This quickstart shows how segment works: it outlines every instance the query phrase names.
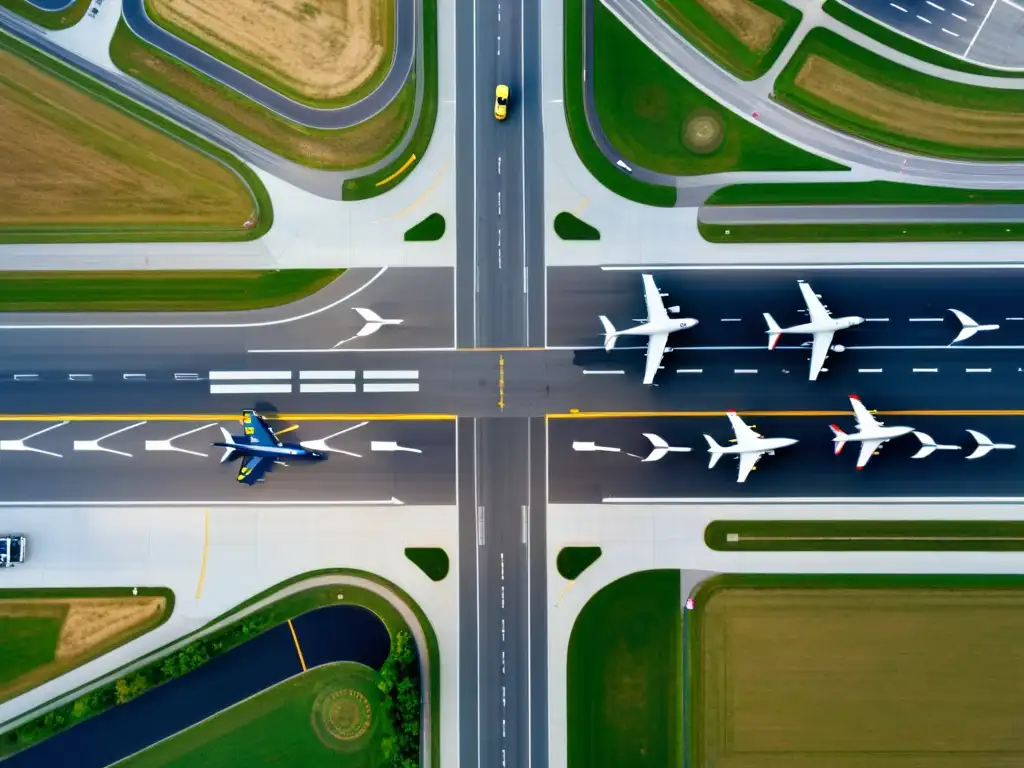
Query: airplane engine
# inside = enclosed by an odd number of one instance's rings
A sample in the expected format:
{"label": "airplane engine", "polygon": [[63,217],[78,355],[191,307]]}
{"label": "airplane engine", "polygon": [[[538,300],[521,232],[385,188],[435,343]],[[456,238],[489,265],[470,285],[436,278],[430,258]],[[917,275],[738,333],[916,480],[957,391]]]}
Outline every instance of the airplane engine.
{"label": "airplane engine", "polygon": [[841,353],[845,351],[845,346],[838,344],[831,347],[832,351],[836,352],[837,353]]}
{"label": "airplane engine", "polygon": [[680,306],[678,305],[674,305],[670,307],[666,310],[670,313],[677,314],[680,312]]}

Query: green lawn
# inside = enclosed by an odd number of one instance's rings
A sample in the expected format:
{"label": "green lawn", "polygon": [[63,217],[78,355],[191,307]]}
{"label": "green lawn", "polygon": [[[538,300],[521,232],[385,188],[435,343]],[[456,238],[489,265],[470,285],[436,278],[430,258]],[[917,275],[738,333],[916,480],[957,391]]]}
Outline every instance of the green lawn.
{"label": "green lawn", "polygon": [[781,0],[745,0],[721,4],[727,16],[735,20],[737,30],[742,27],[750,38],[749,45],[740,40],[735,31],[728,28],[708,8],[720,5],[713,0],[645,0],[653,9],[695,46],[722,67],[744,80],[753,80],[767,72],[777,59],[799,24],[803,14],[798,9]]}
{"label": "green lawn", "polygon": [[1014,241],[1024,239],[1024,223],[949,223],[945,222],[896,224],[764,224],[723,225],[698,222],[698,230],[705,240],[716,243],[763,243],[904,242],[987,241]]}
{"label": "green lawn", "polygon": [[613,165],[603,154],[595,141],[588,125],[584,104],[583,67],[583,5],[586,0],[564,0],[564,108],[567,127],[578,157],[593,177],[615,194],[638,203],[661,207],[671,207],[675,205],[677,194],[675,188],[647,183],[637,179]]}
{"label": "green lawn", "polygon": [[567,668],[568,768],[661,768],[682,765],[681,709],[682,703],[682,625],[680,599],[680,573],[676,569],[633,573],[607,586],[591,598],[576,619],[569,642]]}
{"label": "green lawn", "polygon": [[1024,91],[978,87],[927,75],[893,63],[822,27],[810,31],[775,83],[775,98],[782,104],[841,131],[896,148],[929,155],[961,159],[990,160],[1018,160],[1024,158]]}
{"label": "green lawn", "polygon": [[350,662],[340,662],[319,667],[279,684],[117,764],[121,768],[188,768],[199,765],[209,768],[238,768],[261,765],[292,765],[304,768],[376,768],[383,765],[380,742],[389,727],[380,710],[381,693],[376,689],[377,673],[368,667]]}
{"label": "green lawn", "polygon": [[825,0],[822,10],[833,18],[889,47],[920,60],[961,72],[1000,77],[1021,77],[1023,73],[1001,70],[977,65],[917,41],[884,26],[835,0]]}
{"label": "green lawn", "polygon": [[569,212],[562,211],[555,216],[553,224],[555,232],[562,240],[591,241],[601,240],[599,230]]}
{"label": "green lawn", "polygon": [[[1024,521],[903,521],[899,520],[869,521],[778,520],[764,521],[720,520],[711,522],[705,529],[704,539],[707,546],[717,551],[1024,551]],[[734,534],[737,538],[730,541],[729,534]]]}
{"label": "green lawn", "polygon": [[415,82],[412,76],[393,101],[372,118],[349,128],[337,130],[318,130],[294,123],[259,105],[237,92],[222,85],[147,44],[132,33],[123,20],[118,22],[109,53],[116,66],[127,74],[166,94],[280,156],[307,167],[329,170],[350,170],[365,167],[383,159],[397,146],[406,133],[413,116],[415,104]]}
{"label": "green lawn", "polygon": [[344,270],[295,269],[276,271],[247,271],[31,272],[0,272],[0,311],[213,311],[255,309],[286,304],[316,292],[343,274]]}
{"label": "green lawn", "polygon": [[52,616],[0,616],[0,689],[28,673],[53,661],[58,639],[68,608],[67,604],[53,606]]}
{"label": "green lawn", "polygon": [[404,553],[407,558],[414,563],[432,580],[436,582],[444,579],[448,575],[450,563],[448,555],[443,548],[431,547],[433,548],[405,548]]}
{"label": "green lawn", "polygon": [[675,175],[696,175],[735,171],[787,171],[848,170],[842,166],[808,153],[777,138],[718,104],[665,63],[599,2],[594,4],[594,32],[595,58],[593,81],[596,109],[600,123],[609,140],[628,162],[658,172]]}
{"label": "green lawn", "polygon": [[747,184],[730,185],[715,191],[703,205],[796,205],[855,204],[932,204],[955,203],[1024,203],[1024,189],[974,190],[949,187],[935,187],[883,181],[870,182]]}
{"label": "green lawn", "polygon": [[[421,0],[422,10],[423,38],[424,83],[421,110],[408,145],[400,155],[383,167],[364,176],[348,179],[342,184],[342,200],[360,200],[374,197],[391,189],[405,179],[426,153],[433,134],[438,110],[437,17],[437,0]],[[409,82],[415,87],[416,75],[414,71]]]}
{"label": "green lawn", "polygon": [[600,557],[602,551],[600,547],[564,547],[559,552],[556,559],[556,566],[559,573],[564,579],[574,580]]}
{"label": "green lawn", "polygon": [[407,242],[427,242],[440,240],[444,235],[446,228],[446,223],[444,217],[439,213],[434,213],[429,215],[406,231],[403,238]]}
{"label": "green lawn", "polygon": [[67,9],[54,12],[43,10],[25,0],[0,0],[0,5],[37,24],[48,29],[56,30],[68,28],[78,23],[84,16],[93,0],[74,0]]}

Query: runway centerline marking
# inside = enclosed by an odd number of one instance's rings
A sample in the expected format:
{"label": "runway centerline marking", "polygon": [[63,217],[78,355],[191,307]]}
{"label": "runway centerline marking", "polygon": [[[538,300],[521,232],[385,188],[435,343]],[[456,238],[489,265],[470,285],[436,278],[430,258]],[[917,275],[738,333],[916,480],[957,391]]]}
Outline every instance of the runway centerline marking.
{"label": "runway centerline marking", "polygon": [[301,666],[303,672],[307,672],[307,667],[300,645],[292,620],[288,619],[287,621],[295,647]]}
{"label": "runway centerline marking", "polygon": [[584,369],[583,372],[584,375],[604,375],[625,374],[625,370],[594,370]]}
{"label": "runway centerline marking", "polygon": [[909,322],[942,322],[943,318],[909,318]]}
{"label": "runway centerline marking", "polygon": [[966,368],[965,371],[967,373],[991,373],[993,368]]}
{"label": "runway centerline marking", "polygon": [[937,373],[939,368],[913,368],[911,372],[918,373]]}
{"label": "runway centerline marking", "polygon": [[865,368],[861,369],[857,369],[859,373],[882,373],[884,369],[880,368]]}

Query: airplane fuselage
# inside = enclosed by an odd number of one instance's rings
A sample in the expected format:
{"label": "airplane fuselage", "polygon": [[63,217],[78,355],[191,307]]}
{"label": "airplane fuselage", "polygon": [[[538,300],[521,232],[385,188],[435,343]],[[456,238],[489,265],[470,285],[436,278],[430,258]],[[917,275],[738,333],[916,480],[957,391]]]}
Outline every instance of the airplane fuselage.
{"label": "airplane fuselage", "polygon": [[326,457],[323,453],[305,448],[300,445],[286,443],[279,446],[258,445],[246,442],[239,442],[235,438],[230,442],[216,442],[211,445],[232,449],[241,455],[280,459],[288,458],[299,460],[321,460]]}
{"label": "airplane fuselage", "polygon": [[724,454],[766,453],[793,445],[799,442],[795,439],[787,438],[763,438],[752,444],[723,446],[720,452]]}
{"label": "airplane fuselage", "polygon": [[853,316],[834,318],[827,322],[811,322],[798,325],[783,329],[781,332],[795,334],[812,334],[834,332],[852,327],[860,324],[864,322],[864,318]]}
{"label": "airplane fuselage", "polygon": [[615,335],[635,335],[648,336],[660,334],[669,334],[680,330],[684,330],[692,327],[698,324],[698,320],[693,318],[683,318],[676,320],[672,320],[666,323],[644,323],[638,326],[628,329],[617,331]]}
{"label": "airplane fuselage", "polygon": [[907,435],[914,431],[913,427],[894,426],[892,427],[882,427],[866,432],[856,432],[843,435],[842,441],[847,442],[860,442],[868,440],[886,440]]}

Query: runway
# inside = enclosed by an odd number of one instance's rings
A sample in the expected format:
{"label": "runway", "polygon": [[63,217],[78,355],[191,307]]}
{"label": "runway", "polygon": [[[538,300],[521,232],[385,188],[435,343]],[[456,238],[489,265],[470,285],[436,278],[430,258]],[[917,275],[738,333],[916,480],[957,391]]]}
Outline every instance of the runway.
{"label": "runway", "polygon": [[828,224],[832,223],[853,224],[888,223],[904,224],[945,222],[952,223],[1018,223],[1024,220],[1024,205],[1010,204],[852,205],[729,205],[701,206],[698,212],[699,223],[714,225],[793,224]]}
{"label": "runway", "polygon": [[[941,450],[917,461],[910,458],[922,445],[912,434],[889,441],[861,472],[855,469],[859,445],[851,443],[837,456],[833,454],[829,422],[849,432],[856,426],[852,414],[839,416],[784,417],[745,417],[745,422],[765,437],[788,437],[799,440],[797,444],[762,457],[744,484],[737,483],[737,459],[725,455],[709,470],[707,445],[701,434],[707,433],[724,446],[734,435],[723,412],[721,417],[576,420],[553,420],[548,423],[549,503],[598,503],[606,499],[709,498],[718,499],[904,497],[1022,497],[1020,475],[1024,460],[1024,415],[1013,417],[882,416],[886,426],[911,426],[932,436],[938,444],[961,445],[961,451]],[[1019,449],[993,451],[981,459],[966,461],[976,445],[965,429],[976,429],[996,442],[1019,443]],[[646,432],[657,434],[673,446],[692,447],[691,453],[671,453],[656,462],[642,463],[652,445],[642,435]],[[573,441],[592,441],[621,452],[584,452],[572,450]]]}
{"label": "runway", "polygon": [[[329,453],[327,461],[315,463],[300,462],[274,467],[264,483],[250,487],[235,482],[238,463],[218,464],[224,450],[209,446],[212,441],[221,439],[221,426],[233,434],[241,432],[237,420],[138,421],[0,422],[0,485],[4,490],[4,503],[141,502],[220,503],[298,503],[455,504],[455,421],[301,421],[298,429],[281,437],[290,442],[326,439],[328,448],[348,453]],[[291,425],[272,422],[280,431]]]}

